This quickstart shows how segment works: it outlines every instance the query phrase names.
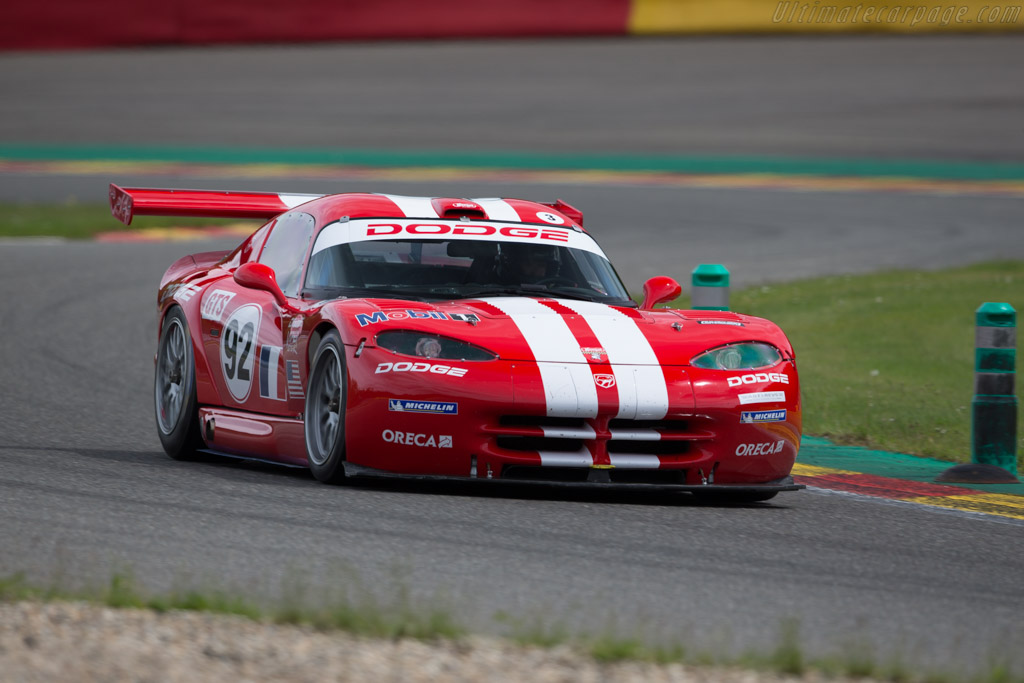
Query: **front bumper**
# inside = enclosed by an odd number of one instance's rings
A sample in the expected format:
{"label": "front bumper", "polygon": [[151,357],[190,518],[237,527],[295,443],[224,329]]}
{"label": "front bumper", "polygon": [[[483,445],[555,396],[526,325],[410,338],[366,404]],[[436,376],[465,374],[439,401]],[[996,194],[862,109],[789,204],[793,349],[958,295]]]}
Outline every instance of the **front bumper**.
{"label": "front bumper", "polygon": [[[592,369],[567,366],[546,367],[543,379],[536,363],[501,361],[471,363],[397,362],[394,354],[368,348],[359,362],[350,363],[351,386],[346,417],[348,470],[355,476],[409,476],[420,478],[489,479],[572,486],[648,486],[707,491],[710,486],[746,491],[791,490],[792,480],[787,480],[800,444],[799,406],[787,402],[784,420],[763,424],[743,424],[735,391],[729,390],[725,377],[706,378],[681,365],[656,368],[664,386],[660,414],[649,408],[650,394],[639,390],[625,392],[621,380],[617,389],[598,394],[596,403],[585,407],[578,390],[582,379],[594,386]],[[650,366],[616,366],[618,379],[625,373],[650,373]],[[550,389],[560,373],[565,376],[557,395]],[[640,381],[627,385],[642,388]],[[711,386],[723,387],[711,394]]]}

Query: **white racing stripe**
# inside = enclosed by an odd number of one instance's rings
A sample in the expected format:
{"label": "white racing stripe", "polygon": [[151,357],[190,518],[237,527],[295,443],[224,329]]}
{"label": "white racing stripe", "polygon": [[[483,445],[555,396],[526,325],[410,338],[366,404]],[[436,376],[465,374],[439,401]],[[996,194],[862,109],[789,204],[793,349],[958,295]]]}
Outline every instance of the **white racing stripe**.
{"label": "white racing stripe", "polygon": [[609,454],[611,464],[615,467],[639,469],[657,469],[661,466],[659,457],[655,455],[633,454]]}
{"label": "white racing stripe", "polygon": [[553,452],[543,451],[539,452],[542,466],[583,467],[591,467],[594,461],[592,456],[586,448],[576,452]]}
{"label": "white racing stripe", "polygon": [[640,441],[661,441],[661,434],[653,429],[630,429],[628,430],[611,430],[611,440]]}
{"label": "white racing stripe", "polygon": [[669,403],[666,383],[663,371],[660,366],[619,365],[614,363],[611,368],[616,377],[620,403],[618,417],[624,419],[649,420],[663,419],[667,414]]}
{"label": "white racing stripe", "polygon": [[497,198],[475,198],[470,200],[480,205],[485,211],[489,220],[515,222],[521,222],[521,218],[514,208],[503,199]]}
{"label": "white racing stripe", "polygon": [[308,202],[326,195],[304,194],[278,194],[279,198],[285,206],[291,209]]}
{"label": "white racing stripe", "polygon": [[396,204],[406,217],[411,218],[438,218],[439,216],[434,207],[430,198],[424,197],[419,197],[383,194],[382,196],[386,197]]}
{"label": "white racing stripe", "polygon": [[546,396],[546,412],[549,417],[596,417],[598,413],[598,400],[592,373],[587,365],[578,363],[568,364],[538,363]]}
{"label": "white racing stripe", "polygon": [[625,419],[660,419],[665,417],[669,407],[667,386],[663,371],[651,345],[633,320],[605,305],[592,302],[559,299],[559,303],[579,314],[593,331],[607,355],[615,375],[619,396],[619,412],[617,417]]}
{"label": "white racing stripe", "polygon": [[584,424],[582,427],[542,427],[544,438],[586,439],[596,439],[596,431],[589,425]]}
{"label": "white racing stripe", "polygon": [[562,317],[556,314],[548,307],[531,298],[499,298],[482,299],[510,317],[526,340],[537,362],[545,392],[547,416],[570,417],[596,417],[598,413],[597,391],[590,368],[580,349],[580,345]]}

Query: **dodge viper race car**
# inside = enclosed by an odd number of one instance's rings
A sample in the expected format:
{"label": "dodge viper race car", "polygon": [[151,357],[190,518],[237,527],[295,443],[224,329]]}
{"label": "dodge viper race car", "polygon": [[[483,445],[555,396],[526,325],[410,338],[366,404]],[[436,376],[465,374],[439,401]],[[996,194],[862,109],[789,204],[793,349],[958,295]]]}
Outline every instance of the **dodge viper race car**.
{"label": "dodge viper race car", "polygon": [[599,246],[582,227],[582,213],[564,202],[542,203],[512,199],[425,198],[363,193],[303,195],[125,188],[110,185],[111,211],[124,223],[141,214],[260,218],[268,221],[232,251],[200,253],[181,258],[164,273],[158,295],[159,333],[155,377],[155,409],[159,438],[170,457],[185,459],[204,451],[308,467],[319,481],[336,482],[355,476],[394,476],[666,487],[737,500],[766,500],[780,491],[799,489],[790,476],[801,437],[801,402],[793,349],[781,329],[766,320],[725,311],[654,309],[680,295],[680,285],[666,276],[647,281],[642,306],[634,303]]}

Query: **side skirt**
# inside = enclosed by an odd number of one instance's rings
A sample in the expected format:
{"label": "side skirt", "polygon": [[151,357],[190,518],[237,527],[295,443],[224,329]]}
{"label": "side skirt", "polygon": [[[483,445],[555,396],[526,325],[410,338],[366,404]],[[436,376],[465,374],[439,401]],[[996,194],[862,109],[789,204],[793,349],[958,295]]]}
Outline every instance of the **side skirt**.
{"label": "side skirt", "polygon": [[304,422],[298,419],[252,413],[218,407],[200,407],[199,414],[201,432],[209,450],[217,454],[248,458],[298,467],[308,467],[305,449]]}

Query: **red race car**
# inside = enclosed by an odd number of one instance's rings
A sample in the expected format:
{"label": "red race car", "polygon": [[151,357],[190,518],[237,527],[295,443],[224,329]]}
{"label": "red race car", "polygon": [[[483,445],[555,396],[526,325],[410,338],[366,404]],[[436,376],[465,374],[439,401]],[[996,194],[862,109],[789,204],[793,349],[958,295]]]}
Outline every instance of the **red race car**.
{"label": "red race car", "polygon": [[232,251],[200,253],[179,259],[164,273],[158,295],[159,333],[155,378],[157,432],[169,456],[182,459],[206,452],[308,467],[318,480],[335,483],[352,476],[399,476],[600,485],[661,486],[742,501],[765,500],[782,491],[799,489],[790,476],[801,438],[801,403],[793,349],[781,329],[766,320],[725,311],[654,309],[680,295],[680,285],[664,276],[645,283],[643,304],[635,305],[598,244],[582,228],[582,214],[568,204],[505,199],[426,198],[364,193],[302,195],[110,187],[114,217],[129,225],[134,214],[258,218],[269,221]]}

